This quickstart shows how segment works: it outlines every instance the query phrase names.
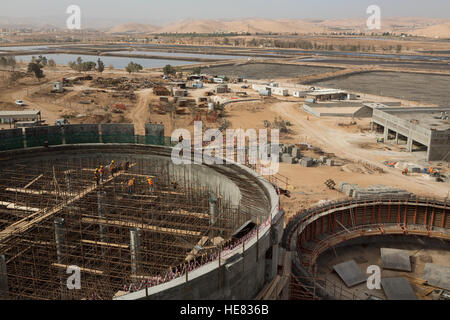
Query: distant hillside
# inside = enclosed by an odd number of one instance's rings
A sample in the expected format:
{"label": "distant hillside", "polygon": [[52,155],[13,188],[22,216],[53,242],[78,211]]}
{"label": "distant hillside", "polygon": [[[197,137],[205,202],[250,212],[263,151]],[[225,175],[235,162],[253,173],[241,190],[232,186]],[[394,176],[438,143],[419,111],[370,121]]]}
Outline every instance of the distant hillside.
{"label": "distant hillside", "polygon": [[155,32],[158,28],[158,27],[148,24],[132,23],[128,23],[126,24],[122,24],[115,27],[114,27],[108,31],[111,33],[150,33]]}
{"label": "distant hillside", "polygon": [[447,23],[439,24],[426,27],[415,30],[411,33],[418,36],[432,37],[435,38],[450,38],[450,22]]}
{"label": "distant hillside", "polygon": [[[295,33],[302,34],[321,33],[344,32],[370,32],[366,26],[366,19],[313,20],[287,19],[281,19],[277,20],[269,19],[250,18],[237,20],[188,19],[169,24],[159,27],[152,25],[133,23],[123,24],[109,30],[110,32],[131,33],[225,33],[233,32],[240,33],[246,32],[255,33]],[[406,18],[383,18],[380,31],[385,32],[407,33],[416,35],[433,37],[437,36],[442,37],[450,37],[450,33],[448,28],[450,21],[442,19],[416,18]]]}

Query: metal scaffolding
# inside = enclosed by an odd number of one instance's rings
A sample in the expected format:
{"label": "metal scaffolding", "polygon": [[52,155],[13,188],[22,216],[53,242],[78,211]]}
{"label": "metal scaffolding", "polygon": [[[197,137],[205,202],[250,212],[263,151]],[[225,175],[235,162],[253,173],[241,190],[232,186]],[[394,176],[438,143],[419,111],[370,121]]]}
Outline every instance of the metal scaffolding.
{"label": "metal scaffolding", "polygon": [[[97,158],[75,157],[45,161],[41,159],[25,166],[18,164],[0,171],[0,256],[6,271],[0,274],[1,296],[11,299],[110,299],[126,286],[150,278],[154,278],[192,259],[200,259],[231,239],[232,232],[245,222],[254,218],[250,213],[258,199],[250,199],[248,207],[236,207],[217,190],[198,186],[192,170],[177,170],[176,177],[166,163],[157,159],[128,159],[129,169],[124,165],[115,175],[105,174],[103,183],[97,185],[94,179],[94,170],[101,164]],[[78,266],[81,272],[81,290],[69,290],[66,284],[68,266]],[[149,188],[148,177],[153,179],[153,189]],[[133,186],[129,188],[128,183],[131,178],[135,179]],[[111,159],[103,159],[103,164],[108,164]]]}

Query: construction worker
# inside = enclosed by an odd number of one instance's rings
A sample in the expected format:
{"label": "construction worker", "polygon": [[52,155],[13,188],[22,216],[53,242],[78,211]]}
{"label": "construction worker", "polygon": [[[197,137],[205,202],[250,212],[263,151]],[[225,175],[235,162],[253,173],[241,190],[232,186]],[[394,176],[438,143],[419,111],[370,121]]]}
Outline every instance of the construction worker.
{"label": "construction worker", "polygon": [[149,186],[149,192],[152,193],[153,193],[153,181],[151,177],[147,176],[147,182]]}
{"label": "construction worker", "polygon": [[99,170],[100,169],[96,168],[94,174],[94,178],[96,182],[97,187],[99,185],[100,175]]}
{"label": "construction worker", "polygon": [[100,182],[103,183],[104,171],[103,167],[101,164],[99,172],[100,176]]}
{"label": "construction worker", "polygon": [[128,183],[128,192],[131,196],[133,187],[135,179],[134,177],[130,179]]}
{"label": "construction worker", "polygon": [[173,180],[172,182],[172,186],[173,190],[176,190],[178,186],[178,182],[177,184],[176,180]]}
{"label": "construction worker", "polygon": [[114,177],[115,167],[115,163],[113,159],[110,164],[110,168],[111,176]]}

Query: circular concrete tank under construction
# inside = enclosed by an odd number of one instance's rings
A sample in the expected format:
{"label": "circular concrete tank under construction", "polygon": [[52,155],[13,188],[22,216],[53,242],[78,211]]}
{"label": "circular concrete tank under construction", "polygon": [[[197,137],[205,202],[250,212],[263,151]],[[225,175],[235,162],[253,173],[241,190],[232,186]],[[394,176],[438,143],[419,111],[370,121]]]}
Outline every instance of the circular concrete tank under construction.
{"label": "circular concrete tank under construction", "polygon": [[[446,200],[413,198],[406,200],[392,199],[357,201],[348,200],[329,204],[300,212],[288,222],[283,235],[283,247],[292,253],[292,273],[290,289],[291,299],[338,299],[349,300],[386,299],[390,300],[429,299],[439,299],[445,296],[449,290],[450,258],[450,229],[449,208]],[[376,286],[377,279],[381,280]]]}
{"label": "circular concrete tank under construction", "polygon": [[[247,167],[238,164],[216,165],[174,165],[171,160],[171,149],[159,146],[127,144],[82,144],[32,148],[0,152],[0,267],[0,294],[3,299],[251,299],[275,277],[278,260],[278,242],[282,240],[283,214],[279,209],[279,198],[272,185]],[[95,170],[104,165],[103,181],[96,183]],[[109,165],[113,159],[115,163],[114,177],[110,174]],[[154,183],[150,188],[148,178]]]}

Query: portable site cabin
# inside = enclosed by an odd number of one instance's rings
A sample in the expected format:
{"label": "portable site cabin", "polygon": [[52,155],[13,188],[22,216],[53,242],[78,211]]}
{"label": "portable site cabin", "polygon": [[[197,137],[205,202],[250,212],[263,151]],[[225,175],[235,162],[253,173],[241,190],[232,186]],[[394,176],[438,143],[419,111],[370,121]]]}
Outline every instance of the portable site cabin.
{"label": "portable site cabin", "polygon": [[307,92],[305,91],[293,91],[293,96],[299,98],[305,98],[307,94]]}
{"label": "portable site cabin", "polygon": [[26,122],[33,121],[41,122],[42,121],[41,114],[40,110],[24,110],[22,111],[0,111],[0,122],[3,123],[8,123],[10,124],[21,121],[23,122],[26,121]]}
{"label": "portable site cabin", "polygon": [[288,96],[289,94],[289,93],[288,89],[281,88],[277,87],[273,87],[272,90],[272,94],[282,96]]}
{"label": "portable site cabin", "polygon": [[221,93],[227,93],[228,91],[228,87],[225,83],[224,85],[218,85],[216,88],[216,93],[220,94]]}
{"label": "portable site cabin", "polygon": [[341,100],[345,100],[348,98],[348,94],[346,91],[335,89],[327,89],[323,90],[315,90],[311,92],[307,93],[306,97],[309,98],[314,99],[317,101]]}

